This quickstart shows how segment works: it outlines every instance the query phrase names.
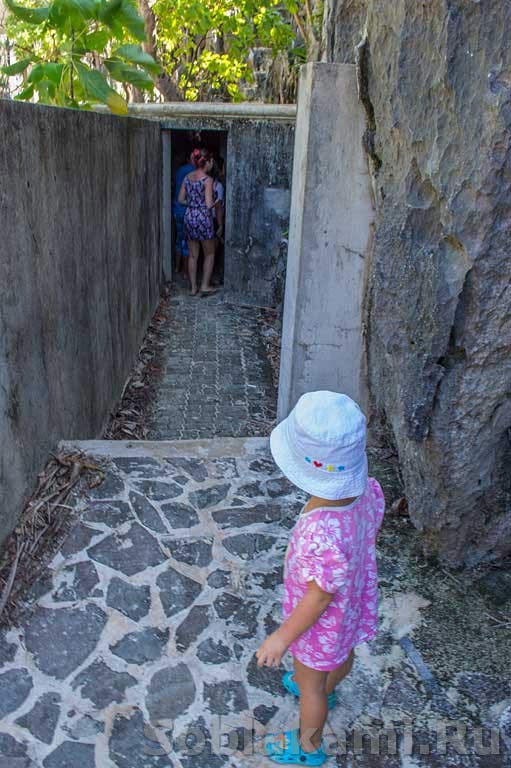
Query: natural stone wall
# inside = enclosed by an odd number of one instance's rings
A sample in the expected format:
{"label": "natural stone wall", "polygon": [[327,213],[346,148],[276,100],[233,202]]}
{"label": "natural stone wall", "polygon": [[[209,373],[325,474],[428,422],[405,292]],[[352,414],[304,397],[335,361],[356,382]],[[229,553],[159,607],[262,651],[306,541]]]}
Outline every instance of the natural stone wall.
{"label": "natural stone wall", "polygon": [[135,359],[144,332],[158,300],[161,282],[161,260],[159,251],[161,154],[159,124],[5,101],[0,101],[0,436],[0,540],[8,534],[50,450],[62,439],[98,436]]}
{"label": "natural stone wall", "polygon": [[437,0],[419,4],[414,0],[330,0],[325,15],[325,59],[337,61],[354,61],[353,48],[366,26],[369,49],[367,80],[376,123],[375,150],[382,164],[374,185],[378,214],[368,303],[369,375],[375,406],[384,415],[398,449],[413,522],[423,530],[426,549],[454,565],[495,558],[511,549],[511,441],[511,343],[509,283],[510,119],[511,52],[508,36],[511,20],[511,4],[498,1]]}

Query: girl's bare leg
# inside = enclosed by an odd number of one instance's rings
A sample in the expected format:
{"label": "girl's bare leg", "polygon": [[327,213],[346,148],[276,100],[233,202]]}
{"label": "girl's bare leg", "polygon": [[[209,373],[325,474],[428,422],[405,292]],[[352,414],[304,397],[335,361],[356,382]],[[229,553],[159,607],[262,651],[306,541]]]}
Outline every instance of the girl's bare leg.
{"label": "girl's bare leg", "polygon": [[333,692],[335,688],[349,673],[353,667],[354,657],[354,652],[352,648],[347,660],[336,669],[329,672],[328,675],[326,685],[326,692],[328,696]]}
{"label": "girl's bare leg", "polygon": [[328,709],[326,687],[328,673],[310,669],[294,658],[294,678],[300,690],[300,745],[305,752],[313,752],[321,746],[322,734],[327,717]]}
{"label": "girl's bare leg", "polygon": [[188,243],[189,254],[187,259],[188,265],[188,273],[190,282],[192,296],[197,294],[197,268],[200,245],[198,241],[190,241]]}
{"label": "girl's bare leg", "polygon": [[213,291],[214,289],[210,284],[211,277],[213,272],[215,256],[215,240],[206,240],[202,242],[204,254],[203,272],[202,279],[201,291],[205,293]]}

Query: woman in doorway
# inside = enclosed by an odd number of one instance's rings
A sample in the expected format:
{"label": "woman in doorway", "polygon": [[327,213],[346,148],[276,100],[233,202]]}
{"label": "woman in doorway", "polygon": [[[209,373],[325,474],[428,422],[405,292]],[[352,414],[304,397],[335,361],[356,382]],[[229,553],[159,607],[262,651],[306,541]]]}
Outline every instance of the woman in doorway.
{"label": "woman in doorway", "polygon": [[195,169],[185,177],[181,186],[178,199],[180,203],[187,205],[184,221],[184,237],[188,244],[188,271],[191,287],[191,295],[196,296],[199,292],[197,288],[197,269],[201,243],[204,251],[204,262],[200,292],[203,296],[217,291],[210,283],[214,265],[215,253],[215,236],[213,214],[214,201],[213,180],[208,174],[213,165],[213,157],[207,149],[196,149],[192,152],[191,159]]}

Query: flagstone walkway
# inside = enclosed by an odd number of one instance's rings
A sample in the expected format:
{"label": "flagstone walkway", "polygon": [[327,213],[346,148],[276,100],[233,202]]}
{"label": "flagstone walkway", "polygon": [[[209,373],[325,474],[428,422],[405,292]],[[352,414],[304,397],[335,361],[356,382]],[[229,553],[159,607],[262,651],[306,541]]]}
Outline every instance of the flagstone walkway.
{"label": "flagstone walkway", "polygon": [[[260,755],[265,734],[297,725],[297,706],[280,685],[282,670],[258,669],[253,655],[263,637],[275,627],[280,618],[282,561],[288,537],[304,498],[275,469],[264,438],[147,443],[95,442],[73,444],[95,456],[107,456],[110,463],[103,483],[77,500],[77,523],[34,590],[16,627],[0,633],[0,768],[262,768],[270,764]],[[498,725],[511,738],[511,681],[469,665],[493,663],[491,659],[472,660],[466,639],[460,639],[467,659],[445,684],[439,674],[446,655],[431,667],[423,658],[430,648],[430,601],[413,587],[402,542],[390,528],[379,553],[381,632],[376,640],[358,648],[354,670],[339,689],[340,706],[330,713],[327,737],[333,765],[370,768],[443,768],[449,766],[496,768],[509,764],[508,753],[478,755],[476,727],[483,725],[487,749],[490,728]],[[469,728],[468,751],[461,755],[449,744],[445,751],[431,725],[459,720]],[[372,754],[369,734],[376,738],[386,728],[391,741],[382,740],[379,754]],[[441,599],[442,586],[430,576],[426,582]]]}
{"label": "flagstone walkway", "polygon": [[267,435],[275,418],[277,393],[272,381],[272,373],[262,340],[261,327],[258,321],[261,312],[258,308],[233,306],[223,302],[222,291],[210,297],[190,297],[183,284],[173,286],[167,339],[163,357],[163,369],[157,385],[157,393],[150,417],[149,439],[158,440],[212,438],[222,436],[240,436]]}

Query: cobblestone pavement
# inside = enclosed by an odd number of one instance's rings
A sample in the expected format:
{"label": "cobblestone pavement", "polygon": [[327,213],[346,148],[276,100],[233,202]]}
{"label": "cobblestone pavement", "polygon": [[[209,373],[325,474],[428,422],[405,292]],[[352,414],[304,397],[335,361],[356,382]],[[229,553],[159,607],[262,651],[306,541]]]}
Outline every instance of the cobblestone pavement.
{"label": "cobblestone pavement", "polygon": [[[285,693],[280,681],[282,670],[257,669],[254,653],[265,634],[273,630],[280,618],[282,561],[289,533],[304,498],[276,471],[263,438],[170,443],[83,443],[78,446],[112,461],[102,484],[77,501],[79,517],[60,551],[33,590],[25,613],[14,628],[0,633],[0,767],[7,768],[259,768],[270,764],[260,755],[265,734],[297,725],[297,703]],[[408,584],[397,560],[380,554],[381,600],[381,631],[375,641],[358,647],[355,668],[339,689],[340,705],[330,713],[327,737],[334,753],[330,765],[399,768],[458,766],[504,767],[506,755],[478,757],[472,741],[465,756],[441,748],[428,730],[432,721],[461,720],[467,724],[500,722],[505,734],[511,693],[509,681],[461,669],[455,686],[442,687],[412,640],[430,603]],[[380,755],[372,755],[370,742],[361,742],[362,733],[378,733],[381,728],[390,728],[390,747],[382,746]],[[398,739],[393,751],[392,733]]]}
{"label": "cobblestone pavement", "polygon": [[276,413],[276,391],[272,381],[272,372],[263,344],[258,320],[260,309],[248,307],[238,307],[223,303],[221,292],[205,298],[190,297],[183,289],[175,288],[176,292],[171,300],[167,342],[164,353],[164,365],[150,419],[149,439],[159,440],[180,439],[197,439],[226,436],[268,435]]}

